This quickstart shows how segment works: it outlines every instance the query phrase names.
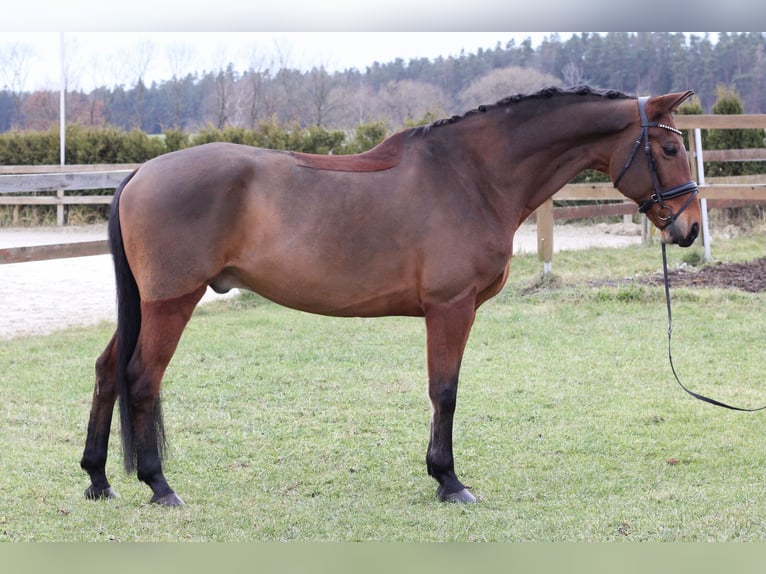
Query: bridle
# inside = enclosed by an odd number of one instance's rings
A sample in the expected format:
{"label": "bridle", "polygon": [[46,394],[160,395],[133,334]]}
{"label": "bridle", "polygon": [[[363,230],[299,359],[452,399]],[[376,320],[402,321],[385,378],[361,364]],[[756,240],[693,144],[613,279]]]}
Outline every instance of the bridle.
{"label": "bridle", "polygon": [[[614,187],[617,187],[622,178],[630,167],[641,145],[643,146],[650,172],[655,193],[639,204],[639,212],[643,214],[647,213],[655,203],[659,205],[658,218],[664,224],[658,229],[663,230],[673,223],[698,195],[698,187],[696,182],[692,180],[682,184],[663,191],[663,186],[656,165],[649,138],[649,127],[657,127],[682,135],[681,131],[671,126],[657,122],[649,122],[646,112],[646,103],[649,97],[639,97],[638,103],[641,125],[640,136],[635,142],[631,152],[622,170],[614,182]],[[688,198],[676,214],[663,202],[688,194]]]}
{"label": "bridle", "polygon": [[[614,183],[615,188],[632,163],[639,148],[643,143],[655,193],[646,200],[639,204],[639,212],[645,214],[655,204],[659,205],[658,217],[664,224],[658,229],[662,230],[671,225],[690,204],[698,194],[698,187],[696,182],[692,181],[661,191],[663,186],[657,170],[648,135],[648,128],[657,127],[665,129],[681,135],[680,130],[662,123],[648,121],[645,108],[648,97],[640,97],[638,102],[641,124],[641,133],[634,145],[626,163]],[[666,298],[668,322],[668,357],[673,375],[682,389],[694,398],[713,405],[737,411],[754,412],[766,409],[766,405],[755,408],[745,408],[733,406],[692,391],[683,384],[678,376],[673,363],[671,349],[672,327],[672,316],[670,298],[666,245],[662,242],[662,254],[665,294]],[[664,204],[664,201],[682,196],[689,193],[689,197],[678,212],[674,213],[670,207]]]}

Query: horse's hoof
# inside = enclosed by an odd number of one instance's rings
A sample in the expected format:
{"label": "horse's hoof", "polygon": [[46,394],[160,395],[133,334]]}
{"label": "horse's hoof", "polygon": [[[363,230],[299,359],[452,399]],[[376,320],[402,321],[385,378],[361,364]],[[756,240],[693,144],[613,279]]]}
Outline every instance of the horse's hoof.
{"label": "horse's hoof", "polygon": [[462,503],[476,503],[477,499],[466,489],[464,488],[456,492],[445,495],[439,493],[439,497],[441,501],[447,502]]}
{"label": "horse's hoof", "polygon": [[84,494],[86,499],[91,500],[107,499],[116,498],[120,498],[120,496],[111,486],[103,490],[97,489],[91,484],[86,490]]}
{"label": "horse's hoof", "polygon": [[161,506],[172,507],[177,507],[184,506],[184,502],[182,500],[174,491],[164,496],[160,497],[154,495],[150,501],[151,504],[157,504]]}

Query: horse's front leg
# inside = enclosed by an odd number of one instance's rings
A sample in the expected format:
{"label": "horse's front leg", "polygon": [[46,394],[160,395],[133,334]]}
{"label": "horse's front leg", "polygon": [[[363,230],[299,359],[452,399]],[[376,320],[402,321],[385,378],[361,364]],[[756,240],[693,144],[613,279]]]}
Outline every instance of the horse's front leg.
{"label": "horse's front leg", "polygon": [[455,473],[452,443],[453,420],[456,403],[459,372],[463,354],[475,315],[476,296],[474,292],[450,302],[426,305],[427,348],[429,385],[428,389],[432,410],[430,437],[426,459],[428,472],[439,484],[437,493],[440,500],[465,503],[476,502],[476,498],[463,485]]}
{"label": "horse's front leg", "polygon": [[115,334],[110,341],[106,348],[96,361],[96,381],[89,420],[85,447],[81,461],[81,466],[90,476],[91,484],[85,492],[85,496],[89,499],[114,498],[119,496],[108,482],[105,471],[111,423],[116,397],[116,380],[117,338]]}

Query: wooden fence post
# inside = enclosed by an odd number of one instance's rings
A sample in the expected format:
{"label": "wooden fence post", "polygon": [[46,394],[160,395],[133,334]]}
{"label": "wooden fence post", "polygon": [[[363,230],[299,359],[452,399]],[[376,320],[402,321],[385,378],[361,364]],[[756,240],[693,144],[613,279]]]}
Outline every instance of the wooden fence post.
{"label": "wooden fence post", "polygon": [[62,200],[64,196],[64,189],[58,189],[56,195],[59,201],[56,206],[56,220],[59,227],[63,226],[65,221],[65,208]]}
{"label": "wooden fence post", "polygon": [[552,268],[554,220],[553,199],[549,198],[537,210],[536,221],[537,227],[538,255],[544,264],[544,275],[550,273]]}

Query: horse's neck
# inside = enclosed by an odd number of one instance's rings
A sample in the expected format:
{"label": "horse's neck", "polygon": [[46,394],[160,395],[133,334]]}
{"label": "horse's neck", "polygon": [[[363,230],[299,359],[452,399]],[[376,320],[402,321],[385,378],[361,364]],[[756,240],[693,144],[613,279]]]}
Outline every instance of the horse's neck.
{"label": "horse's neck", "polygon": [[483,152],[488,159],[486,165],[494,167],[488,175],[513,219],[520,216],[522,220],[586,168],[607,171],[609,159],[618,135],[631,121],[617,102],[590,102],[564,104],[543,114],[525,114],[487,124],[488,141],[492,142]]}

